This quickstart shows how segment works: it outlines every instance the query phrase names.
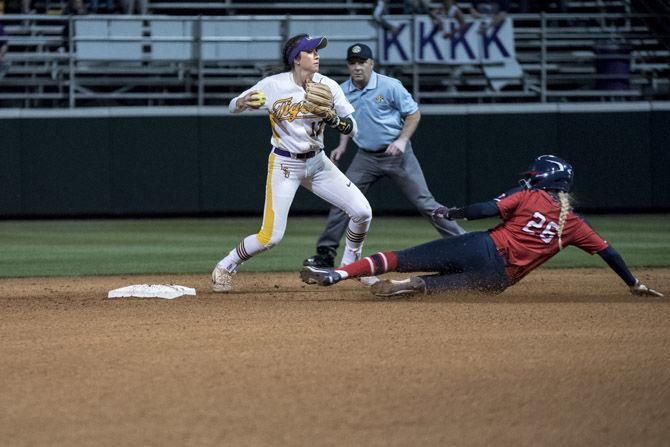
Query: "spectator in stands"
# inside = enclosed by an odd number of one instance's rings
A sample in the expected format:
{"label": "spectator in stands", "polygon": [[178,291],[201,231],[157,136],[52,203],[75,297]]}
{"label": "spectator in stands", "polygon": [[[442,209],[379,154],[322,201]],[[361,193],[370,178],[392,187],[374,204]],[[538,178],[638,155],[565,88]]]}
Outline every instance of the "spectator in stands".
{"label": "spectator in stands", "polygon": [[509,0],[491,1],[482,0],[471,2],[473,7],[471,8],[470,13],[473,17],[482,20],[482,24],[480,28],[480,31],[483,35],[489,28],[494,27],[504,22],[507,17],[507,12],[509,4]]}
{"label": "spectator in stands", "polygon": [[[443,31],[442,36],[446,39],[458,34],[466,29],[465,17],[462,11],[457,5],[455,0],[443,0],[440,7],[433,12],[440,19],[439,28]],[[449,19],[454,19],[459,23],[459,27],[452,32],[449,30],[444,30],[442,22],[442,18]]]}
{"label": "spectator in stands", "polygon": [[433,25],[437,27],[441,30],[442,28],[442,22],[440,17],[435,10],[431,9],[429,0],[404,0],[404,14],[425,14],[429,15],[433,23]]}
{"label": "spectator in stands", "polygon": [[5,76],[9,69],[9,63],[5,60],[5,56],[8,50],[8,40],[2,24],[0,24],[0,80]]}
{"label": "spectator in stands", "polygon": [[123,7],[119,0],[90,0],[90,5],[89,9],[91,13],[103,13],[118,14],[123,12]]}
{"label": "spectator in stands", "polygon": [[396,27],[388,22],[384,17],[384,15],[389,13],[388,8],[389,0],[378,0],[375,8],[373,11],[373,20],[378,23],[381,27],[389,32],[393,35],[395,35],[399,32],[399,28]]}
{"label": "spectator in stands", "polygon": [[123,6],[122,8],[125,14],[133,14],[136,12],[139,14],[146,14],[147,8],[147,0],[121,0]]}
{"label": "spectator in stands", "polygon": [[[426,14],[430,16],[433,23],[436,27],[442,28],[441,18],[437,12],[431,9],[429,0],[404,0],[403,7],[403,14]],[[388,8],[391,0],[378,0],[375,8],[373,12],[373,18],[380,26],[394,35],[398,33],[399,29],[388,22],[383,16],[389,13]]]}
{"label": "spectator in stands", "polygon": [[404,14],[430,14],[430,3],[425,0],[404,0],[403,11]]}
{"label": "spectator in stands", "polygon": [[62,12],[62,15],[84,15],[88,14],[88,11],[83,1],[84,0],[69,0]]}

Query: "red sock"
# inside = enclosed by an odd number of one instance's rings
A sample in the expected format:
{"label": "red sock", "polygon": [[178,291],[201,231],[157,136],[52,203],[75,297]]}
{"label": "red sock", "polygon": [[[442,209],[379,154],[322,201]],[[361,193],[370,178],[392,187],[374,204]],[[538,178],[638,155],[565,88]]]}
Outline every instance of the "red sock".
{"label": "red sock", "polygon": [[341,270],[346,272],[351,277],[370,276],[396,270],[397,264],[397,258],[395,253],[391,251],[388,252],[381,252],[344,266],[339,267],[335,270]]}

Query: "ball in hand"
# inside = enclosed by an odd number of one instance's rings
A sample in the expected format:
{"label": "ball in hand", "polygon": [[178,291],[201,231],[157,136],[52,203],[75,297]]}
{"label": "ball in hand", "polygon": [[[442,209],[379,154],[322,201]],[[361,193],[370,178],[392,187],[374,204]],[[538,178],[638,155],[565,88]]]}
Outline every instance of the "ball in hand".
{"label": "ball in hand", "polygon": [[259,108],[265,104],[266,100],[266,96],[265,95],[262,91],[253,92],[249,99],[248,103],[250,107],[255,108]]}

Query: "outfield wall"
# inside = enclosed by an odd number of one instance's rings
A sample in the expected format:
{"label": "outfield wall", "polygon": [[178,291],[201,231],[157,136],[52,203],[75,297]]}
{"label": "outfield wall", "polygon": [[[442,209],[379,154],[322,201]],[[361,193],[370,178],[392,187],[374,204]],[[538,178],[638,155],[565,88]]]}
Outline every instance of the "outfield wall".
{"label": "outfield wall", "polygon": [[[187,107],[144,109],[117,108],[65,110],[0,110],[0,134],[2,138],[0,157],[0,215],[7,217],[122,215],[198,215],[262,212],[270,132],[266,114],[231,116],[226,109]],[[485,200],[516,184],[517,174],[539,153],[555,153],[571,161],[576,170],[575,195],[582,209],[604,211],[670,209],[670,103],[628,103],[457,106],[422,107],[423,116],[413,144],[435,197],[451,205]],[[412,211],[412,207],[396,188],[385,180],[371,190],[369,197],[376,213]],[[291,209],[300,212],[322,212],[328,208],[321,200],[302,190]],[[327,148],[336,145],[337,134],[327,133]],[[356,151],[351,145],[346,162]]]}

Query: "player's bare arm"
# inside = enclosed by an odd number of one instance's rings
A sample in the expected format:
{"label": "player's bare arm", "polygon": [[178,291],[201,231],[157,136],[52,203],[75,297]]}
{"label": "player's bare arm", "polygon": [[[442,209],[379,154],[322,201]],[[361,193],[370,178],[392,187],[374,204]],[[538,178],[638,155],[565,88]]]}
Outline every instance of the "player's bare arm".
{"label": "player's bare arm", "polygon": [[346,152],[348,143],[350,139],[350,135],[344,134],[340,134],[339,145],[331,151],[330,156],[331,161],[337,164],[343,154]]}
{"label": "player's bare arm", "polygon": [[403,154],[405,151],[407,143],[415,132],[418,126],[420,119],[420,111],[417,110],[415,113],[408,115],[405,119],[402,131],[399,137],[387,147],[386,154],[393,156],[397,156]]}

